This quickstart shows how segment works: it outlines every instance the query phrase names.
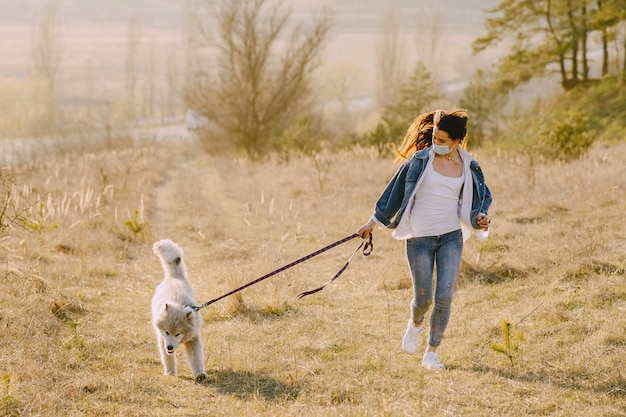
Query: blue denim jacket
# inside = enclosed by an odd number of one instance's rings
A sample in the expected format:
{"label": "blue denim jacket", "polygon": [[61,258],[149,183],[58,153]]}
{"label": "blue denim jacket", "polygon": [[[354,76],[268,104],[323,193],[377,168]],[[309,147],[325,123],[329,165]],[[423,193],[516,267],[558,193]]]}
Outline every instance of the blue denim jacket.
{"label": "blue denim jacket", "polygon": [[[429,159],[431,147],[416,153],[399,168],[382,193],[375,206],[375,218],[389,228],[396,228],[408,204],[417,183],[424,171]],[[478,162],[472,159],[470,169],[473,179],[473,194],[470,216],[471,224],[474,229],[480,229],[475,217],[480,213],[487,214],[492,201],[491,193],[485,182],[483,174]]]}

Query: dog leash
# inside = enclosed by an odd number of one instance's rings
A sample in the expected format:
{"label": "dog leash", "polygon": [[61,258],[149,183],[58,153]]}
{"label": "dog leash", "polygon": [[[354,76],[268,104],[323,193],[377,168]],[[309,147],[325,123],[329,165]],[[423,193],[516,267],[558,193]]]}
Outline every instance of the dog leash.
{"label": "dog leash", "polygon": [[363,256],[369,256],[373,249],[373,245],[372,234],[370,231],[369,237],[369,241],[363,240],[341,269],[328,281],[323,285],[317,288],[312,290],[306,291],[298,295],[297,298],[300,299],[304,297],[318,292],[324,289],[328,285],[334,281],[345,271],[356,254],[363,246]]}
{"label": "dog leash", "polygon": [[[198,306],[190,306],[193,310],[198,311],[222,299],[260,282],[270,277],[308,260],[320,254],[355,238],[359,236],[355,233],[328,245],[310,254],[305,256],[260,277],[227,293],[206,302]],[[320,291],[327,285],[338,278],[347,268],[350,262],[357,252],[363,247],[363,252],[364,256],[369,256],[373,249],[372,233],[370,233],[368,241],[363,240],[359,246],[346,263],[331,280],[322,286],[314,290],[308,291],[299,295],[298,298]]]}

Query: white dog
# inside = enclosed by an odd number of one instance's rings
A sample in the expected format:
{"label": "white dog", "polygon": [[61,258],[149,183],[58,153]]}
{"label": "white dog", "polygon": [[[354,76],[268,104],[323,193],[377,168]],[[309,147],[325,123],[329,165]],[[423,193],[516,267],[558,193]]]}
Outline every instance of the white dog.
{"label": "white dog", "polygon": [[153,322],[165,375],[176,375],[176,362],[175,351],[181,343],[185,345],[186,356],[193,374],[196,380],[202,380],[208,377],[204,369],[203,354],[200,332],[202,321],[200,313],[192,307],[196,305],[192,287],[188,282],[182,249],[175,243],[168,239],[155,242],[152,250],[159,256],[165,273],[165,277],[158,287],[152,300],[152,312]]}

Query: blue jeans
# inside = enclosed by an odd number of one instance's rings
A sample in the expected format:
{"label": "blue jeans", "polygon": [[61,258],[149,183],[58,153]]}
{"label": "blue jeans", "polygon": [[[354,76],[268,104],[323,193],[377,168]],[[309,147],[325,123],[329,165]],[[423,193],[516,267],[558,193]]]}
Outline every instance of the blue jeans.
{"label": "blue jeans", "polygon": [[411,238],[406,241],[406,252],[413,283],[414,296],[411,302],[411,318],[418,325],[424,321],[425,315],[433,301],[433,273],[435,265],[437,273],[434,298],[435,304],[430,320],[429,345],[436,347],[439,346],[450,317],[452,297],[460,266],[463,244],[461,229],[438,236]]}

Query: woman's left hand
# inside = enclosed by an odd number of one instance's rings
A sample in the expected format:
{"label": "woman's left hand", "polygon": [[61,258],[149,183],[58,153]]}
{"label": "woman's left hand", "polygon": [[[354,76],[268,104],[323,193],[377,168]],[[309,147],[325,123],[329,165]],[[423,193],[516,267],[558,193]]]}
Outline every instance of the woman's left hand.
{"label": "woman's left hand", "polygon": [[484,230],[488,230],[491,222],[491,219],[486,215],[482,213],[478,215],[477,214],[476,220],[477,224]]}
{"label": "woman's left hand", "polygon": [[376,224],[374,221],[370,220],[356,231],[356,234],[360,237],[364,239],[368,239],[373,230],[376,226]]}

